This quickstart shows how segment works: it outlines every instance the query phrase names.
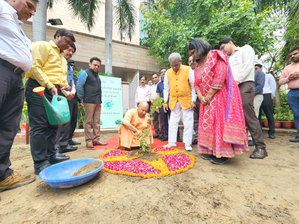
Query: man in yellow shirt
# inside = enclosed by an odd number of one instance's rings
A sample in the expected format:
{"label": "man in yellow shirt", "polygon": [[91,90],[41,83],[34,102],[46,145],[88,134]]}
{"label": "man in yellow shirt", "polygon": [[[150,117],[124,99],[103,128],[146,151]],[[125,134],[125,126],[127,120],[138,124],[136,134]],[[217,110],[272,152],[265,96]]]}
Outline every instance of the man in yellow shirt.
{"label": "man in yellow shirt", "polygon": [[[147,115],[148,107],[148,103],[145,101],[140,102],[140,103],[137,108],[128,110],[123,120],[119,129],[119,141],[118,148],[123,148],[130,149],[133,147],[139,147],[141,143],[137,140],[137,136],[141,134],[144,129],[148,129],[150,138],[147,138],[147,142],[148,144],[153,143],[152,130],[151,125],[151,121]],[[150,124],[150,127],[147,127],[148,124]],[[151,142],[150,140],[151,137]]]}
{"label": "man in yellow shirt", "polygon": [[[193,110],[195,107],[196,95],[194,89],[194,71],[188,66],[182,65],[181,55],[178,53],[172,53],[169,57],[169,61],[172,69],[167,70],[164,79],[164,111],[171,109],[171,114],[169,124],[169,133],[168,144],[162,147],[176,147],[177,134],[179,121],[181,116],[181,111],[183,111],[184,133],[183,137],[183,141],[185,144],[185,149],[188,151],[192,151],[191,142],[192,144],[192,136],[194,119],[193,114]],[[168,103],[168,95],[169,97],[169,106]]]}
{"label": "man in yellow shirt", "polygon": [[54,36],[54,41],[45,42],[45,41],[36,42],[32,44],[32,53],[33,63],[30,71],[26,73],[26,78],[29,80],[26,82],[25,93],[28,106],[29,124],[31,128],[30,135],[31,154],[34,161],[35,174],[39,174],[44,169],[53,164],[67,160],[69,157],[62,154],[56,154],[55,143],[55,139],[58,126],[54,126],[49,124],[45,108],[41,98],[37,93],[31,91],[36,87],[41,86],[45,87],[45,96],[51,103],[52,96],[57,95],[63,96],[62,90],[70,91],[70,87],[67,81],[67,60],[63,57],[62,52],[70,47],[75,41],[73,34],[69,31],[65,29],[58,29]]}

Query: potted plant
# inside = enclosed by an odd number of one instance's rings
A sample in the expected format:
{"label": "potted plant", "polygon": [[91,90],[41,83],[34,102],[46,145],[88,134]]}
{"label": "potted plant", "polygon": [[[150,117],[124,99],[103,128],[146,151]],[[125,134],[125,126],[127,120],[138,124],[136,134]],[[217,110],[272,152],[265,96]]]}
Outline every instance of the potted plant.
{"label": "potted plant", "polygon": [[281,115],[282,114],[275,114],[273,115],[274,119],[274,124],[275,128],[280,128],[282,123],[281,118],[282,120]]}
{"label": "potted plant", "polygon": [[262,115],[261,118],[262,122],[264,126],[265,127],[269,127],[268,122],[268,121],[265,115]]}
{"label": "potted plant", "polygon": [[293,127],[293,123],[294,117],[291,111],[288,111],[288,112],[284,114],[283,118],[282,123],[285,128],[290,129]]}

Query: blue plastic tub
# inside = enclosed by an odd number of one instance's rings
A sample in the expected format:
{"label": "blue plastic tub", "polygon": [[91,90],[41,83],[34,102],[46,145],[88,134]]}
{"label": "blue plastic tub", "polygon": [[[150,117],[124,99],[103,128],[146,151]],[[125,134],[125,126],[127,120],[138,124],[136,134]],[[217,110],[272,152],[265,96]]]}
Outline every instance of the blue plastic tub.
{"label": "blue plastic tub", "polygon": [[[95,177],[99,171],[103,168],[104,164],[104,162],[100,160],[96,159],[88,158],[83,158],[85,159],[81,159],[71,160],[67,161],[53,165],[41,171],[39,175],[39,178],[44,181],[52,187],[57,188],[70,188],[81,185],[89,181]],[[73,174],[81,168],[86,165],[95,161],[102,162],[101,166],[97,169],[88,173],[77,176],[72,177]]]}

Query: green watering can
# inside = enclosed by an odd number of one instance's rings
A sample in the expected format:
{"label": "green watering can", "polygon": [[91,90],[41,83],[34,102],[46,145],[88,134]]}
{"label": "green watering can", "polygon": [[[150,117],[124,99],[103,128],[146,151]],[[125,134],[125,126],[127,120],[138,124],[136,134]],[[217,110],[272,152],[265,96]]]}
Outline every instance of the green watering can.
{"label": "green watering can", "polygon": [[49,123],[52,125],[61,125],[67,123],[70,119],[70,115],[68,103],[66,98],[62,96],[54,95],[52,99],[51,103],[48,101],[44,94],[45,87],[37,87],[33,89],[33,91],[41,96],[45,107]]}

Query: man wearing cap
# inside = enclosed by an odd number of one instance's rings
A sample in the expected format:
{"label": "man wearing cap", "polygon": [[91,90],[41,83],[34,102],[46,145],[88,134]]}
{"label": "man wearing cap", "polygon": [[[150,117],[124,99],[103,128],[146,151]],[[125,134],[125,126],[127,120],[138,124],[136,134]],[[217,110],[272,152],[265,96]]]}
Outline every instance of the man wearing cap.
{"label": "man wearing cap", "polygon": [[23,24],[21,20],[25,21],[32,17],[35,13],[38,0],[7,0],[5,1],[0,1],[0,44],[1,48],[0,55],[0,192],[6,190],[16,188],[30,183],[35,180],[35,175],[31,175],[27,176],[16,174],[13,170],[9,168],[11,164],[9,157],[12,144],[19,128],[21,114],[24,102],[24,89],[21,74],[30,70],[32,64],[31,47],[31,43],[21,28]]}
{"label": "man wearing cap", "polygon": [[26,91],[25,94],[28,106],[29,124],[31,128],[30,133],[30,140],[31,152],[34,163],[35,174],[39,174],[44,169],[52,165],[69,159],[69,157],[62,154],[56,155],[55,142],[58,126],[49,124],[44,105],[41,98],[38,94],[33,92],[34,88],[41,86],[45,87],[44,93],[47,99],[51,102],[54,95],[58,95],[65,96],[62,92],[64,90],[68,91],[71,89],[67,81],[67,62],[62,53],[70,47],[75,40],[75,39],[72,33],[66,29],[58,29],[54,35],[54,40],[49,42],[43,41],[36,42],[32,44],[33,52],[32,50],[33,63],[30,71],[26,73],[26,77],[28,80],[25,87]]}
{"label": "man wearing cap", "polygon": [[[60,153],[64,153],[73,151],[77,150],[77,147],[73,147],[73,146],[68,144],[69,140],[69,136],[71,123],[71,119],[70,121],[62,125],[59,125],[58,128],[56,136],[55,148],[57,149],[58,147],[58,152]],[[71,91],[62,91],[68,101],[70,113],[70,117],[72,117],[73,109],[73,107],[71,107],[71,102],[75,96],[76,92],[73,75],[73,71],[71,66],[68,62],[67,67],[68,65],[67,72],[67,78],[68,84],[71,88]],[[69,47],[69,48],[63,51],[63,55],[66,60],[70,60],[73,55],[76,51],[76,47],[74,43]]]}

